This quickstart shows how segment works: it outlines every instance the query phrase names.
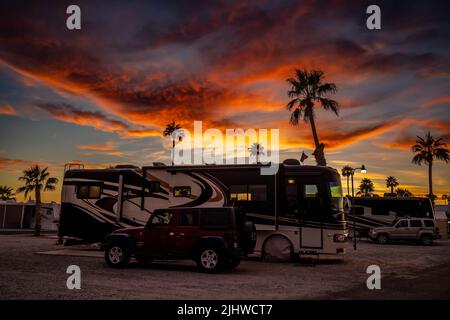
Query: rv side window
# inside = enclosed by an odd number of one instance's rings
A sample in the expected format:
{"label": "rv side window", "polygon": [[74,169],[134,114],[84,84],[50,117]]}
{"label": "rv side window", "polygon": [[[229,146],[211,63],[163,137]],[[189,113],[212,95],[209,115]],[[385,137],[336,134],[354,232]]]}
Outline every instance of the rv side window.
{"label": "rv side window", "polygon": [[249,201],[266,201],[267,199],[267,189],[266,185],[249,185],[248,187]]}
{"label": "rv side window", "polygon": [[230,185],[230,200],[239,201],[267,201],[267,185]]}
{"label": "rv side window", "polygon": [[230,196],[231,200],[240,201],[247,201],[248,199],[247,186],[245,185],[231,185],[230,188]]}
{"label": "rv side window", "polygon": [[77,198],[82,199],[96,199],[100,198],[101,194],[101,186],[97,185],[79,185],[77,189]]}
{"label": "rv side window", "polygon": [[176,186],[175,188],[174,186],[173,193],[174,197],[189,197],[191,194],[191,187],[189,186]]}

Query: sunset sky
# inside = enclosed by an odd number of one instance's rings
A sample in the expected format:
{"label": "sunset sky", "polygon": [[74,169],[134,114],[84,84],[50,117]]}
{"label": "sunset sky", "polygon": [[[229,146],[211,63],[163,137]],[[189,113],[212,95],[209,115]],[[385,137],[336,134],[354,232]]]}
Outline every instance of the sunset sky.
{"label": "sunset sky", "polygon": [[[411,147],[417,134],[423,136],[427,129],[450,144],[450,1],[213,1],[209,0],[171,1],[78,1],[2,1],[0,9],[0,185],[19,186],[17,179],[22,170],[36,163],[47,166],[53,175],[62,178],[64,162],[80,161],[91,167],[102,167],[119,163],[149,165],[155,161],[170,163],[170,141],[160,135],[165,125],[174,120],[190,130],[194,120],[202,120],[205,128],[280,128],[281,158],[299,158],[302,150],[310,156],[305,163],[314,164],[312,135],[309,125],[302,122],[297,128],[289,124],[289,113],[286,109],[288,87],[286,80],[298,68],[323,69],[327,81],[336,83],[338,91],[334,97],[341,105],[339,117],[319,109],[316,114],[319,138],[326,144],[325,152],[329,165],[339,170],[345,165],[358,166],[363,163],[369,168],[366,176],[374,181],[378,193],[388,192],[384,182],[387,175],[397,176],[401,186],[419,195],[427,192],[427,168],[411,164]],[[434,170],[434,192],[439,195],[450,192],[450,172],[448,164],[436,163]],[[71,4],[80,5],[82,14],[82,30],[71,31],[66,28],[66,7]],[[369,4],[379,4],[382,14],[382,29],[374,31],[366,29],[366,9]],[[44,194],[44,201],[59,201],[59,191]],[[354,180],[358,185],[363,175],[357,174]]]}

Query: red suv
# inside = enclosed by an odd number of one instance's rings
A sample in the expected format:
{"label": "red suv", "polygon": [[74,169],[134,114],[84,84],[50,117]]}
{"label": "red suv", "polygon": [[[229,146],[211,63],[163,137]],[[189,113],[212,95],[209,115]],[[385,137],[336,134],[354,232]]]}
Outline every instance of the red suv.
{"label": "red suv", "polygon": [[195,261],[200,270],[207,272],[216,272],[226,269],[232,269],[238,266],[242,255],[252,253],[256,243],[256,231],[253,222],[245,222],[245,215],[239,212],[238,208],[226,207],[218,208],[172,208],[155,210],[144,227],[119,229],[108,235],[102,244],[102,248],[105,252],[105,260],[110,267],[125,267],[128,263],[131,256],[135,257],[139,263],[146,263],[156,259],[191,259]]}

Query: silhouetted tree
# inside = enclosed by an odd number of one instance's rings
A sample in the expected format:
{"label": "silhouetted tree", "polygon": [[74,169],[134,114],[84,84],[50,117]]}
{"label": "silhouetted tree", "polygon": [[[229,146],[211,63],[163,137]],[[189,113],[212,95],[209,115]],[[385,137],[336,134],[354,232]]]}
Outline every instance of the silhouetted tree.
{"label": "silhouetted tree", "polygon": [[181,136],[177,137],[176,136],[175,134],[177,130],[179,130],[182,128],[181,125],[175,123],[175,121],[171,121],[173,122],[168,124],[167,125],[164,131],[163,130],[163,134],[165,137],[170,136],[172,140],[172,163],[172,167],[174,164],[174,151],[176,140],[181,140]]}
{"label": "silhouetted tree", "polygon": [[433,194],[432,183],[432,169],[434,160],[440,160],[446,163],[450,162],[449,152],[442,138],[434,138],[428,131],[424,138],[417,136],[416,144],[412,146],[412,151],[414,155],[412,159],[412,162],[420,166],[423,162],[428,165],[428,173],[429,191],[428,195],[433,202],[436,196]]}
{"label": "silhouetted tree", "polygon": [[367,196],[371,196],[374,190],[374,185],[372,181],[368,178],[363,178],[359,186],[359,190],[361,190],[357,192],[357,194]]}
{"label": "silhouetted tree", "polygon": [[349,166],[344,166],[341,170],[342,176],[346,177],[347,185],[347,195],[349,195],[350,194],[349,189],[349,181],[351,174],[352,176],[353,168]]}
{"label": "silhouetted tree", "polygon": [[395,193],[394,192],[394,188],[398,186],[399,184],[398,179],[396,177],[392,176],[388,176],[386,180],[386,187],[391,189],[391,194]]}
{"label": "silhouetted tree", "polygon": [[310,123],[315,146],[314,154],[317,165],[326,166],[326,161],[324,153],[324,144],[320,143],[315,123],[316,115],[314,105],[319,104],[325,109],[333,112],[338,115],[339,105],[337,101],[328,98],[329,95],[335,93],[337,89],[335,83],[323,83],[324,73],[319,70],[313,70],[310,72],[306,70],[301,70],[297,69],[295,72],[295,77],[286,79],[291,87],[287,94],[290,99],[286,107],[291,112],[290,123],[293,125],[298,125],[300,119]]}
{"label": "silhouetted tree", "polygon": [[15,194],[14,193],[12,188],[5,185],[4,186],[0,186],[0,200],[10,200],[14,199]]}
{"label": "silhouetted tree", "polygon": [[24,193],[25,199],[29,193],[34,192],[35,196],[35,230],[34,235],[39,237],[41,230],[41,192],[48,191],[55,191],[58,179],[54,177],[50,177],[50,174],[47,167],[42,169],[37,165],[35,165],[26,170],[23,171],[23,176],[19,177],[19,180],[24,182],[23,186],[17,189],[16,193]]}

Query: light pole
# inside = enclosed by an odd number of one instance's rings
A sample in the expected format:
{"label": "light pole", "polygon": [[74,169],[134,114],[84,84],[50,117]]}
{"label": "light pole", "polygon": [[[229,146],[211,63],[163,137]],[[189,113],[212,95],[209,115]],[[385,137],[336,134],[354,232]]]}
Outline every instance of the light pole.
{"label": "light pole", "polygon": [[353,217],[353,228],[354,230],[353,235],[354,245],[353,243],[354,250],[357,250],[356,233],[356,222],[355,211],[354,209],[355,207],[353,203],[354,199],[354,181],[353,177],[356,170],[360,170],[362,174],[364,174],[368,171],[367,170],[364,164],[361,167],[357,168],[352,168],[351,172],[351,176],[352,194],[352,204],[351,209]]}

